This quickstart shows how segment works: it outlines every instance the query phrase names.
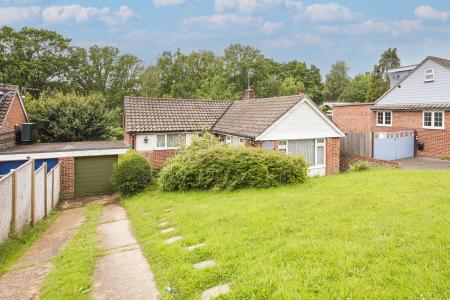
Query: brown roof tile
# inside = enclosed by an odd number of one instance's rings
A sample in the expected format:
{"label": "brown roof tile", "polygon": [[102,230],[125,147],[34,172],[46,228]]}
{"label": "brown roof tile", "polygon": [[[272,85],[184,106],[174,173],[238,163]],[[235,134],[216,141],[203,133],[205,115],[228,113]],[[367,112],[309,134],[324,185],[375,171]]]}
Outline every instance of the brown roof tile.
{"label": "brown roof tile", "polygon": [[12,85],[0,84],[0,128],[3,124],[4,120],[5,120],[10,107],[15,95],[18,93],[18,86]]}
{"label": "brown roof tile", "polygon": [[373,110],[383,110],[404,111],[421,111],[430,109],[443,110],[450,110],[450,103],[431,103],[429,104],[376,104],[370,109]]}
{"label": "brown roof tile", "polygon": [[445,59],[436,57],[428,57],[437,63],[449,69],[450,69],[450,60]]}
{"label": "brown roof tile", "polygon": [[133,97],[126,97],[124,103],[125,127],[127,132],[154,132],[195,131],[211,128],[231,105],[232,101],[221,101],[186,99],[167,99],[155,98]]}
{"label": "brown roof tile", "polygon": [[228,134],[253,138],[264,132],[265,130],[282,116],[303,98],[295,94],[295,96],[290,96],[267,98],[254,99],[234,102],[219,121],[214,125],[213,130],[215,132]]}

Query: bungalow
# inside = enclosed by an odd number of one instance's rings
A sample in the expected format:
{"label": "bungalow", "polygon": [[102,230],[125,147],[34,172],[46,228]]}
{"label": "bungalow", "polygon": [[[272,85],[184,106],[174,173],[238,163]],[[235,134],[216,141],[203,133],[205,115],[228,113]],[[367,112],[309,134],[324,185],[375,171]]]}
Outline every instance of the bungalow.
{"label": "bungalow", "polygon": [[255,99],[255,91],[249,88],[245,93],[244,101],[220,101],[185,99],[168,99],[133,97],[126,97],[124,103],[124,118],[125,140],[132,148],[144,153],[152,164],[157,167],[162,166],[167,158],[173,156],[180,147],[190,144],[192,136],[203,130],[210,130],[226,143],[237,146],[255,146],[286,153],[290,155],[302,155],[309,165],[309,172],[310,176],[331,174],[339,171],[340,139],[344,134],[335,124],[326,117],[304,93],[292,96]]}

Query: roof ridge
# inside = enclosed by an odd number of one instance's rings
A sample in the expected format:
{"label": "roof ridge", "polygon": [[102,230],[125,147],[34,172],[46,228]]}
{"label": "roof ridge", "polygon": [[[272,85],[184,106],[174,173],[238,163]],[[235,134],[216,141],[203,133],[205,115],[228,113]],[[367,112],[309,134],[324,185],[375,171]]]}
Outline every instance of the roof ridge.
{"label": "roof ridge", "polygon": [[125,96],[124,100],[130,100],[134,99],[150,101],[158,100],[169,101],[178,101],[207,102],[232,102],[236,102],[233,100],[224,100],[204,99],[184,98],[173,98],[155,97],[135,96]]}

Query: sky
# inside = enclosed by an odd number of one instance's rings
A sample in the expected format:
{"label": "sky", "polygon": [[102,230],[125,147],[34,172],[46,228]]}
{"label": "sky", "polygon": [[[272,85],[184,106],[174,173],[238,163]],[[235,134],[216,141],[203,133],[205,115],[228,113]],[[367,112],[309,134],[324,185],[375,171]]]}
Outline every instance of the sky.
{"label": "sky", "polygon": [[239,43],[259,48],[265,55],[281,62],[295,59],[318,66],[324,76],[338,59],[346,61],[351,75],[372,70],[382,52],[389,47],[398,47],[402,65],[416,64],[429,55],[450,59],[450,0],[421,1],[417,0],[340,0],[329,1],[263,0],[101,0],[94,1],[76,0],[47,1],[43,0],[0,0],[0,26],[6,25],[18,29],[24,26],[54,30],[72,39],[74,44],[83,47],[95,45],[118,47],[122,52],[136,55],[146,64],[152,64],[163,51],[180,49],[184,52],[199,50],[210,50],[220,55],[230,43]]}

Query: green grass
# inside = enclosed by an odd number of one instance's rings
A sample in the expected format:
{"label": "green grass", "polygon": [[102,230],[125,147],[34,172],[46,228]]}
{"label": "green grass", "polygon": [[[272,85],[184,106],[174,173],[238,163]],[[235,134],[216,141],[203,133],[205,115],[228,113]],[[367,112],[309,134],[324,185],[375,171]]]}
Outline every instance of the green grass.
{"label": "green grass", "polygon": [[97,239],[96,230],[98,224],[102,206],[98,204],[89,204],[87,208],[85,221],[74,236],[54,260],[54,267],[46,277],[41,288],[40,299],[89,299],[92,283],[92,279],[95,269],[96,258],[101,254]]}
{"label": "green grass", "polygon": [[[410,171],[373,169],[366,172],[351,173],[312,179],[304,184],[261,190],[244,190],[233,192],[203,192],[165,193],[153,190],[125,199],[123,203],[132,221],[135,232],[153,271],[163,299],[197,299],[202,291],[215,285],[230,282],[233,290],[225,299],[407,299],[447,299],[450,291],[449,244],[450,220],[450,171]],[[165,217],[178,232],[162,236],[159,232],[158,222]],[[217,267],[195,271],[191,264],[210,258],[216,259]],[[172,245],[165,245],[162,240],[180,233],[185,239]],[[206,246],[190,253],[182,247],[194,244],[205,241]],[[173,288],[171,294],[166,290],[169,286]]]}
{"label": "green grass", "polygon": [[450,156],[446,157],[441,158],[444,160],[446,160],[450,161]]}
{"label": "green grass", "polygon": [[38,222],[35,226],[28,229],[23,233],[19,235],[15,235],[10,238],[0,245],[0,276],[2,276],[26,251],[30,249],[34,242],[42,236],[43,234],[58,217],[60,213],[58,212],[53,212],[50,217],[42,221]]}

